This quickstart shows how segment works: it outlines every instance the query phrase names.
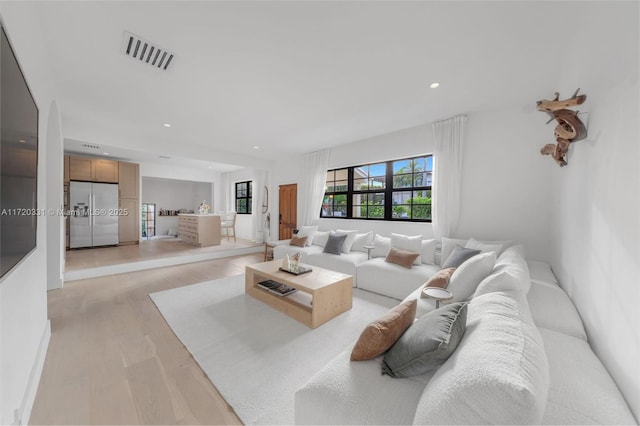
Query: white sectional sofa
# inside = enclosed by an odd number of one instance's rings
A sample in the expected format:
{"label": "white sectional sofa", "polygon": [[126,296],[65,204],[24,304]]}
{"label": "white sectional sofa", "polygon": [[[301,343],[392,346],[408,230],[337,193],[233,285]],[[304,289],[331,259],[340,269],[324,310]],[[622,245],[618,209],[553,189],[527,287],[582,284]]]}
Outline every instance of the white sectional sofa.
{"label": "white sectional sofa", "polygon": [[[380,373],[382,356],[366,361],[350,362],[352,345],[322,369],[297,391],[295,398],[295,424],[615,424],[637,424],[618,388],[590,347],[578,312],[567,295],[558,285],[548,265],[525,261],[522,248],[512,246],[499,256],[492,271],[478,286],[468,306],[466,331],[454,354],[436,370],[420,376],[398,379]],[[433,300],[419,298],[420,287],[405,298],[418,298],[417,318],[435,309]],[[358,275],[371,260],[356,267]]]}

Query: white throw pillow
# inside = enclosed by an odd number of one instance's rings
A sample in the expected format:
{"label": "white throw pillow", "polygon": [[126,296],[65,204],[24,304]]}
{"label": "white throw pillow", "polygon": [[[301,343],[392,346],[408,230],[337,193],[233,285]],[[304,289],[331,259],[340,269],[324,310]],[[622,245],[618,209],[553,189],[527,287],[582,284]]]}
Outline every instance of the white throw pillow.
{"label": "white throw pillow", "polygon": [[515,291],[522,290],[522,286],[519,280],[507,271],[503,270],[499,270],[492,273],[482,280],[477,287],[474,293],[473,298],[477,297],[486,293],[502,291]]}
{"label": "white throw pillow", "polygon": [[479,241],[471,237],[467,242],[464,247],[467,248],[475,249],[479,250],[484,253],[492,251],[496,253],[496,256],[500,256],[506,245],[501,242],[485,242]]}
{"label": "white throw pillow", "polygon": [[428,240],[423,240],[422,242],[421,255],[421,259],[422,263],[427,264],[435,265],[435,252],[437,240],[433,239]]}
{"label": "white throw pillow", "polygon": [[448,303],[463,301],[470,299],[476,290],[480,282],[490,274],[496,262],[496,254],[493,252],[479,254],[467,260],[456,269],[451,278],[447,288],[453,294],[453,298]]}
{"label": "white throw pillow", "polygon": [[441,241],[441,260],[440,265],[443,265],[449,257],[456,245],[460,245],[460,246],[464,247],[468,240],[466,239],[454,239],[450,238],[442,237]]}
{"label": "white throw pillow", "polygon": [[558,285],[558,281],[553,272],[550,265],[546,262],[531,260],[527,260],[527,264],[529,269],[531,280],[540,282],[553,284]]}
{"label": "white throw pillow", "polygon": [[307,237],[307,240],[305,242],[305,247],[311,246],[314,236],[315,232],[316,233],[318,226],[302,226],[296,235],[297,237],[302,238]]}
{"label": "white throw pillow", "polygon": [[523,292],[496,292],[474,298],[468,305],[466,332],[455,352],[436,372],[424,389],[417,406],[413,424],[542,424],[550,383],[549,365],[540,331],[534,326]]}
{"label": "white throw pillow", "polygon": [[363,248],[366,246],[371,246],[373,239],[373,232],[371,231],[366,233],[360,234],[356,234],[353,244],[351,248],[351,251],[367,252],[367,249]]}
{"label": "white throw pillow", "polygon": [[334,234],[339,236],[343,235],[347,236],[343,244],[341,252],[346,254],[350,253],[353,244],[358,230],[341,230],[339,229],[335,231],[330,231]]}
{"label": "white throw pillow", "polygon": [[312,241],[312,245],[316,245],[324,248],[328,239],[329,233],[329,231],[316,231],[316,232]]}
{"label": "white throw pillow", "polygon": [[372,245],[375,247],[372,251],[371,254],[372,257],[386,257],[390,249],[390,238],[386,237],[376,234]]}
{"label": "white throw pillow", "polygon": [[390,239],[391,247],[410,252],[419,254],[412,264],[416,265],[420,265],[422,262],[421,258],[422,246],[422,235],[414,236],[410,236],[399,234],[392,233]]}

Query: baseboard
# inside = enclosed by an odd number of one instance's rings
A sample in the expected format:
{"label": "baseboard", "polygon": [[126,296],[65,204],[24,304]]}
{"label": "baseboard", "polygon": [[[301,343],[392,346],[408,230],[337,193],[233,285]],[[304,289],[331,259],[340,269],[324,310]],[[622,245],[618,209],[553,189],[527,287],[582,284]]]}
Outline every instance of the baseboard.
{"label": "baseboard", "polygon": [[47,351],[51,335],[51,325],[50,320],[47,320],[45,325],[36,356],[30,375],[29,380],[21,406],[18,419],[16,424],[29,424],[30,417],[45,362]]}

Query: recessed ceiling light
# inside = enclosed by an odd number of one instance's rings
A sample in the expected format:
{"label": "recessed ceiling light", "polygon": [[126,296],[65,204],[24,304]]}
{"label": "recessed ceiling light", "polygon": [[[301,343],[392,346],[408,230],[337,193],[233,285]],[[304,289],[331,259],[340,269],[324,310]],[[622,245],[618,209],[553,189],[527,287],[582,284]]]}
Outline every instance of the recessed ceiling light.
{"label": "recessed ceiling light", "polygon": [[20,138],[19,143],[27,143],[27,141],[22,139],[21,140]]}
{"label": "recessed ceiling light", "polygon": [[171,127],[171,124],[167,123],[164,123],[163,125],[168,128],[169,127]]}
{"label": "recessed ceiling light", "polygon": [[440,84],[438,82],[434,82],[430,84],[430,88],[434,89],[439,87]]}
{"label": "recessed ceiling light", "polygon": [[103,155],[111,155],[107,152],[104,152]]}
{"label": "recessed ceiling light", "polygon": [[257,149],[256,150],[260,148],[259,146],[254,146],[253,149]]}
{"label": "recessed ceiling light", "polygon": [[159,157],[157,158],[166,160],[171,159],[171,157],[162,155],[157,156]]}

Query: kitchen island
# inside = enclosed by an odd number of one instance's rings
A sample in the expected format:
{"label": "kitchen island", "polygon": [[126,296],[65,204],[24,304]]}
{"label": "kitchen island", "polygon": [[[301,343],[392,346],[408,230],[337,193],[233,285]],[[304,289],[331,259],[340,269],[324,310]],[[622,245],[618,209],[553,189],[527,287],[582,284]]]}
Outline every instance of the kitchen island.
{"label": "kitchen island", "polygon": [[178,237],[185,242],[201,247],[217,245],[221,245],[221,219],[220,215],[208,214],[178,214]]}

